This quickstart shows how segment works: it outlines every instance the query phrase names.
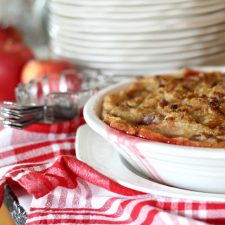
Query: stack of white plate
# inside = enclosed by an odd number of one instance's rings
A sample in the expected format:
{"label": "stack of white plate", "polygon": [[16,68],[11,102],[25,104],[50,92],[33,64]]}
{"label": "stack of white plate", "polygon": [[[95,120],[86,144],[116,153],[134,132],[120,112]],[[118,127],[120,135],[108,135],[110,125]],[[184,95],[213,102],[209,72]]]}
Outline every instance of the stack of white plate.
{"label": "stack of white plate", "polygon": [[98,69],[106,72],[113,73],[131,74],[144,73],[155,70],[191,66],[208,65],[225,63],[225,0],[134,0],[51,0],[49,3],[49,24],[50,46],[52,54],[56,57],[63,57],[73,59],[79,65],[88,68]]}

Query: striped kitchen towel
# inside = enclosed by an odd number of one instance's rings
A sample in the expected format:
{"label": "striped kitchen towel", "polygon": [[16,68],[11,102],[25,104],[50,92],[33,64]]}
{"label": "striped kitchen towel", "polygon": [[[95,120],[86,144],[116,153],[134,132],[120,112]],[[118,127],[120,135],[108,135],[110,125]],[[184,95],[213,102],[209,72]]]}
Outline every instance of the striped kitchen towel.
{"label": "striped kitchen towel", "polygon": [[23,130],[18,130],[10,128],[1,128],[0,133],[0,204],[2,204],[5,185],[16,183],[25,189],[33,198],[27,218],[27,225],[46,224],[61,224],[151,224],[175,224],[173,225],[186,224],[194,225],[201,224],[225,224],[225,203],[190,201],[192,200],[171,198],[166,196],[159,196],[143,193],[124,187],[112,180],[96,171],[84,163],[76,159],[75,149],[74,144],[76,140],[75,134],[78,127],[84,122],[83,119],[49,125],[45,124],[35,124]]}

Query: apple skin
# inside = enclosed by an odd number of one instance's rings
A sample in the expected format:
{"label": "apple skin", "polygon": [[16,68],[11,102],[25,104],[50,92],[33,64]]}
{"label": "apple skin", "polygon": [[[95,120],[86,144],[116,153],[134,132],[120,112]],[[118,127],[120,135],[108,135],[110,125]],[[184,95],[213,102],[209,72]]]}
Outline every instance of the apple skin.
{"label": "apple skin", "polygon": [[21,35],[17,29],[13,27],[10,26],[6,27],[0,25],[0,47],[7,45],[10,43],[10,44],[15,43],[21,43],[21,44],[23,43],[23,39]]}
{"label": "apple skin", "polygon": [[36,60],[35,59],[28,62],[23,69],[22,73],[21,78],[22,83],[26,83],[30,81],[30,80],[34,80],[42,77],[46,75],[52,76],[55,75],[57,76],[58,75],[62,72],[66,70],[71,70],[76,71],[77,67],[71,62],[66,60],[58,59]]}
{"label": "apple skin", "polygon": [[8,43],[5,45],[0,47],[0,101],[15,101],[15,87],[17,86],[21,79],[21,74],[23,66],[30,60],[34,58],[34,56],[31,50],[26,46],[22,44],[16,43]]}

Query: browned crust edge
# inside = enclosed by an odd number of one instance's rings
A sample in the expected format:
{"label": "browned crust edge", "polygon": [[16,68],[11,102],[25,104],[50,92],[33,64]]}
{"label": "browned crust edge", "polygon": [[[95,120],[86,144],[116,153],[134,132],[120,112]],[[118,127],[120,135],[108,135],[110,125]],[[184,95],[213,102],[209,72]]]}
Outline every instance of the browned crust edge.
{"label": "browned crust edge", "polygon": [[192,141],[188,139],[180,137],[176,138],[169,138],[162,135],[163,134],[153,132],[143,128],[139,130],[132,126],[127,125],[129,124],[118,122],[109,122],[109,123],[105,121],[110,127],[123,132],[125,134],[134,136],[142,138],[146,140],[147,140],[164,143],[171,144],[186,146],[197,147],[219,148],[225,148],[225,142],[218,143],[214,143],[202,142]]}

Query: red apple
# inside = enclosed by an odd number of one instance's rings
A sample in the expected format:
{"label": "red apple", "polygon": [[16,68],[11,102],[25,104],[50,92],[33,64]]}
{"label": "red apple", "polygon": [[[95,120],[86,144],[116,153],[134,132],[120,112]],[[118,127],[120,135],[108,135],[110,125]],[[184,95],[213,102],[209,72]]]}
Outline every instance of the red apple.
{"label": "red apple", "polygon": [[46,60],[32,60],[26,64],[22,72],[22,76],[21,78],[23,83],[26,83],[30,81],[31,80],[36,79],[42,77],[46,75],[58,75],[62,72],[66,70],[74,70],[74,71],[78,68],[71,62],[66,60],[56,59],[50,59]]}
{"label": "red apple", "polygon": [[6,45],[10,43],[12,44],[13,43],[22,43],[23,41],[22,37],[18,30],[16,28],[12,27],[8,26],[10,27],[4,27],[0,25],[0,46],[2,46]]}
{"label": "red apple", "polygon": [[7,100],[14,101],[15,99],[15,88],[18,84],[20,82],[22,69],[23,67],[29,60],[34,58],[33,54],[29,48],[22,44],[10,44],[8,43],[7,45],[3,46],[0,47],[0,101]]}

